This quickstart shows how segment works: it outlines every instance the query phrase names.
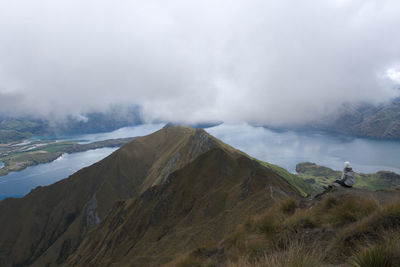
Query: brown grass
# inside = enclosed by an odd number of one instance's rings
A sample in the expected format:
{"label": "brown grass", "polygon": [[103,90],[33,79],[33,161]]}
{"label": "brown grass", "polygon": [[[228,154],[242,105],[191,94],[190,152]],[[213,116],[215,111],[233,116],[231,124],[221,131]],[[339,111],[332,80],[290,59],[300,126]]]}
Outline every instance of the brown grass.
{"label": "brown grass", "polygon": [[[237,231],[217,245],[225,255],[224,260],[205,262],[192,255],[184,260],[179,266],[204,266],[212,264],[219,266],[235,267],[260,266],[266,267],[273,266],[297,267],[308,266],[328,266],[338,264],[347,264],[346,266],[368,267],[373,266],[400,266],[400,200],[382,207],[375,199],[371,198],[344,195],[346,196],[328,196],[323,200],[310,207],[302,208],[296,208],[295,202],[290,199],[284,200],[270,208],[265,214],[249,217]],[[200,263],[204,265],[195,265]]]}
{"label": "brown grass", "polygon": [[249,266],[262,267],[317,267],[324,266],[323,260],[325,255],[317,249],[312,250],[308,250],[306,245],[300,242],[293,242],[284,249],[279,251],[273,251],[269,253],[265,253],[262,257],[256,259],[252,258],[245,257],[239,258],[239,260],[235,262],[230,261],[227,263],[227,267],[245,267]]}
{"label": "brown grass", "polygon": [[349,263],[351,266],[360,267],[370,267],[374,266],[391,267],[400,266],[400,231],[395,232],[389,231],[384,234],[382,238],[382,242],[377,244],[371,243],[365,246],[361,246],[355,254],[350,258]]}
{"label": "brown grass", "polygon": [[296,208],[296,200],[293,198],[290,198],[283,200],[280,205],[280,209],[283,213],[288,214],[293,214]]}

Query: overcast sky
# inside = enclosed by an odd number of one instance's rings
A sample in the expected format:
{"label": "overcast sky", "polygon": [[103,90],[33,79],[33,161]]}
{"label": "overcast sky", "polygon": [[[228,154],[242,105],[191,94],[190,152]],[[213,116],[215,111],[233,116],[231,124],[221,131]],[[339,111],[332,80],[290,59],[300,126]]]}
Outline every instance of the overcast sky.
{"label": "overcast sky", "polygon": [[400,83],[400,0],[368,0],[204,0],[200,1],[180,0],[92,0],[0,0],[0,113],[62,116],[97,110],[106,110],[110,105],[121,104],[125,105],[134,104],[142,106],[145,117],[149,120],[156,119],[179,122],[194,122],[214,120],[237,121],[278,125],[310,121],[335,111],[341,104],[365,102],[378,103],[400,95],[394,88]]}

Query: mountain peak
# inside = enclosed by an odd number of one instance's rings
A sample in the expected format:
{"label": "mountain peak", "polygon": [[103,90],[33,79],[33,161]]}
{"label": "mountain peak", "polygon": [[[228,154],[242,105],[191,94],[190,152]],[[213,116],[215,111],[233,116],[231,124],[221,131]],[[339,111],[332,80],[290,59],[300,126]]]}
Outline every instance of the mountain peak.
{"label": "mountain peak", "polygon": [[[78,248],[82,258],[89,262],[78,261],[80,266],[95,266],[102,261],[104,265],[114,262],[124,255],[142,255],[135,252],[142,251],[148,260],[155,262],[164,262],[163,258],[150,260],[161,248],[157,242],[172,253],[192,247],[194,242],[202,244],[225,235],[246,218],[246,214],[253,214],[265,209],[274,202],[287,195],[297,195],[298,191],[280,176],[246,155],[215,138],[202,129],[170,125],[150,135],[136,138],[119,149],[103,160],[79,171],[67,178],[52,185],[33,190],[22,199],[11,199],[0,202],[0,227],[4,233],[0,238],[0,262],[2,266],[56,266],[65,263],[69,257],[74,260],[79,259],[71,256]],[[102,251],[104,242],[119,242],[124,244],[105,254],[107,258],[95,258],[100,261],[91,264],[86,250]],[[171,241],[175,238],[182,241],[180,245],[171,248]],[[105,227],[119,227],[109,232],[107,238],[102,234],[109,231]],[[90,232],[97,233],[97,237],[89,239]],[[129,238],[123,242],[120,238]],[[210,223],[216,226],[210,228]]]}

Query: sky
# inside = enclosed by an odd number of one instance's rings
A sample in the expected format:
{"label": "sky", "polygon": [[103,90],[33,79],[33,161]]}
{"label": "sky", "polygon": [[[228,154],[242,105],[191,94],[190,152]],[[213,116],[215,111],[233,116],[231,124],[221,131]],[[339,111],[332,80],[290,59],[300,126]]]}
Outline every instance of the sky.
{"label": "sky", "polygon": [[196,1],[186,0],[128,0],[1,0],[0,5],[0,113],[14,116],[31,115],[57,118],[69,115],[77,116],[87,112],[108,110],[111,105],[139,105],[146,121],[160,120],[189,123],[211,121],[244,122],[277,126],[304,123],[320,119],[339,110],[344,103],[356,104],[365,103],[379,104],[399,96],[400,74],[400,0],[217,0]]}

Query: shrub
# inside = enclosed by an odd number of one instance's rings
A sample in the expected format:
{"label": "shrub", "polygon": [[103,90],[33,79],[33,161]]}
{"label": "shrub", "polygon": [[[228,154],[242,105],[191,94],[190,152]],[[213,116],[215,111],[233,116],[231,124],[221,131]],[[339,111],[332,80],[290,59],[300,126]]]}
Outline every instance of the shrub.
{"label": "shrub", "polygon": [[280,206],[280,209],[283,213],[288,214],[293,214],[296,208],[296,204],[295,199],[291,198],[290,198],[283,201]]}
{"label": "shrub", "polygon": [[227,267],[290,267],[319,267],[324,266],[323,261],[325,255],[317,249],[310,250],[303,243],[299,242],[293,242],[283,250],[275,251],[270,252],[265,254],[261,257],[256,259],[252,259],[248,257],[240,257],[236,262],[228,261]]}
{"label": "shrub", "polygon": [[315,247],[318,247],[313,245],[314,249],[311,249],[301,242],[292,242],[289,246],[284,249],[265,256],[264,260],[260,266],[271,267],[319,267],[323,265],[324,254]]}
{"label": "shrub", "polygon": [[300,229],[304,229],[308,228],[308,229],[316,227],[317,223],[315,222],[316,217],[313,210],[305,210],[307,211],[302,210],[298,210],[298,211],[291,216],[291,217],[286,220],[285,224],[288,228],[293,230],[296,232],[300,230]]}
{"label": "shrub", "polygon": [[[337,235],[334,247],[339,254],[348,256],[351,251],[361,244],[370,243],[375,244],[384,242],[384,233],[395,232],[399,231],[400,225],[400,202],[395,202],[381,209],[353,224],[344,227],[343,230],[339,231]],[[400,235],[392,235],[391,237],[396,236],[399,241]],[[386,240],[385,244],[389,244]],[[391,244],[386,246],[392,246]]]}
{"label": "shrub", "polygon": [[376,246],[374,247],[368,248],[363,250],[356,255],[353,260],[350,264],[355,267],[394,267],[393,263],[393,256],[391,250],[384,246]]}
{"label": "shrub", "polygon": [[326,197],[324,201],[324,204],[323,205],[325,209],[329,209],[336,205],[338,203],[337,199],[333,196],[329,195],[331,196]]}
{"label": "shrub", "polygon": [[377,210],[378,206],[377,202],[373,199],[363,199],[352,196],[348,196],[343,198],[339,201],[335,205],[333,200],[329,200],[324,204],[327,206],[331,206],[331,208],[328,217],[328,221],[331,225],[335,227],[339,227],[359,220]]}
{"label": "shrub", "polygon": [[278,231],[278,226],[277,224],[272,218],[266,217],[259,222],[259,224],[258,228],[260,232],[267,235],[268,236],[270,236]]}

